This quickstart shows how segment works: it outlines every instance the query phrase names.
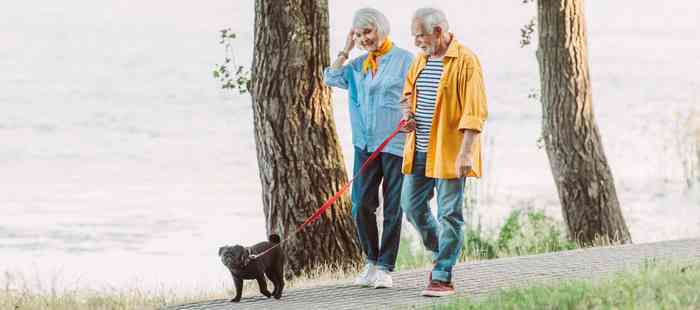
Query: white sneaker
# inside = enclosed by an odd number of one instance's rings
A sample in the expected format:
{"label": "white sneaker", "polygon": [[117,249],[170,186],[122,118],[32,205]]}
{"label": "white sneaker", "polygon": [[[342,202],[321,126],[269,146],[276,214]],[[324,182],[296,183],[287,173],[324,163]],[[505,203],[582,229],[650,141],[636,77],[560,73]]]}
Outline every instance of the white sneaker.
{"label": "white sneaker", "polygon": [[372,264],[368,263],[369,264],[366,264],[363,270],[360,274],[355,280],[354,283],[355,285],[364,286],[372,286],[374,282],[375,275],[377,271],[377,267]]}
{"label": "white sneaker", "polygon": [[379,269],[377,269],[375,273],[374,282],[374,287],[375,289],[384,288],[391,288],[393,285],[393,281],[391,276],[389,272]]}

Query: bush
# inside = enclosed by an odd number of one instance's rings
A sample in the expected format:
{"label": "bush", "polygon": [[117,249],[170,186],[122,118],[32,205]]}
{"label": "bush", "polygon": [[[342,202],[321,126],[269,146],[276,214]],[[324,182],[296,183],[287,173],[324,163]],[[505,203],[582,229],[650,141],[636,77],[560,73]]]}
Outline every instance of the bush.
{"label": "bush", "polygon": [[[460,261],[491,259],[501,257],[528,255],[576,249],[577,245],[568,239],[563,223],[547,216],[543,210],[536,210],[528,206],[524,208],[513,210],[506,219],[503,225],[497,231],[498,235],[483,230],[480,223],[472,229],[465,229]],[[431,265],[431,254],[424,249],[423,245],[410,234],[404,233],[402,239],[397,260],[397,270],[405,270],[425,267]]]}
{"label": "bush", "polygon": [[465,232],[465,241],[462,251],[462,260],[475,259],[491,259],[500,257],[528,255],[576,249],[575,242],[570,241],[564,230],[564,224],[544,215],[544,211],[529,208],[517,209],[511,212],[499,230],[498,236],[493,238],[484,233],[478,224],[475,230]]}

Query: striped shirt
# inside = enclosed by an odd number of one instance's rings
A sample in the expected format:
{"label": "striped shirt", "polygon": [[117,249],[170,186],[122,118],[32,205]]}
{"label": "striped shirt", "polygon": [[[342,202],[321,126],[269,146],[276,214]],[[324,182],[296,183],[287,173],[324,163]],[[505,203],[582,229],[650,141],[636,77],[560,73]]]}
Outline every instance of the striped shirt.
{"label": "striped shirt", "polygon": [[433,117],[435,110],[436,97],[439,83],[443,72],[443,62],[442,58],[429,58],[425,67],[420,73],[416,81],[417,102],[415,118],[416,122],[416,150],[419,152],[427,152],[428,148],[428,144]]}

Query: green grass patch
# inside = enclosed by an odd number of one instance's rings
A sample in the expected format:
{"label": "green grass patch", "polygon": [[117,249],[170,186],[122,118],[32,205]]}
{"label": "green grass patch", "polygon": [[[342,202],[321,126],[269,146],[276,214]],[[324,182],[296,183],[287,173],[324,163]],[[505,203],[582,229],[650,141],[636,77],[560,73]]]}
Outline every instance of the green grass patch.
{"label": "green grass patch", "polygon": [[505,289],[497,292],[481,300],[474,300],[464,297],[454,297],[448,304],[436,305],[426,308],[439,309],[583,309],[700,309],[700,264],[691,265],[671,264],[644,264],[639,269],[605,276],[597,280],[569,280],[547,285],[541,284],[528,287]]}

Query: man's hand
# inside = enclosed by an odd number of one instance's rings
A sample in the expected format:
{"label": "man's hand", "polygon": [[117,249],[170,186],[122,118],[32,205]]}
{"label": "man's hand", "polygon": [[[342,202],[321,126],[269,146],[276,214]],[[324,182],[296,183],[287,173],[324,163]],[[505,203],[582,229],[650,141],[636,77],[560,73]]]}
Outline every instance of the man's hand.
{"label": "man's hand", "polygon": [[402,115],[402,119],[408,123],[402,128],[401,132],[406,132],[406,133],[414,131],[416,127],[415,116],[413,112],[412,113],[410,108],[411,96],[410,92],[407,96],[403,97],[401,101],[399,102],[400,108]]}
{"label": "man's hand", "polygon": [[473,165],[472,156],[473,143],[478,137],[479,133],[475,131],[471,130],[464,130],[463,134],[464,134],[461,146],[455,162],[455,167],[458,177],[466,177],[468,173],[472,170]]}
{"label": "man's hand", "polygon": [[455,167],[459,178],[460,177],[466,177],[471,170],[473,165],[472,156],[471,152],[460,152],[457,156]]}

